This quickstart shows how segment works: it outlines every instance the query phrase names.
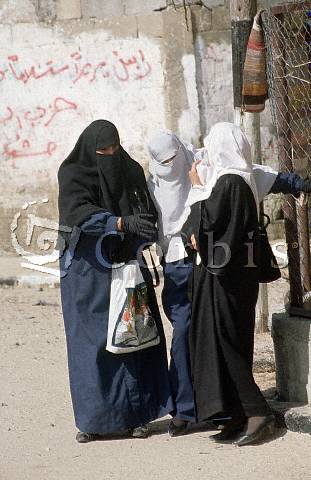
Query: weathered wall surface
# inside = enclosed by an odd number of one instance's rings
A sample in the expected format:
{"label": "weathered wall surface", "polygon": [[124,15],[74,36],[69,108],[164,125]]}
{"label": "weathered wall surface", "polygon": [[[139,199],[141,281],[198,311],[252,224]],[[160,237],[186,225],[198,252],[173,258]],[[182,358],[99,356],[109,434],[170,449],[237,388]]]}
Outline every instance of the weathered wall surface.
{"label": "weathered wall surface", "polygon": [[[223,8],[220,12],[218,8],[216,16],[209,12],[205,13],[206,20],[203,29],[197,33],[195,37],[198,68],[197,74],[201,81],[198,80],[198,87],[201,109],[201,132],[208,132],[212,125],[218,121],[233,121],[232,94],[232,73],[231,40],[230,22],[228,10]],[[263,161],[275,166],[277,166],[276,159],[276,149],[274,131],[269,110],[269,105],[267,101],[266,109],[261,115],[261,125]],[[210,28],[208,21],[210,16]]]}
{"label": "weathered wall surface", "polygon": [[[92,121],[98,118],[107,118],[117,124],[125,148],[146,168],[148,160],[145,143],[156,129],[170,128],[184,139],[198,144],[216,121],[233,120],[230,21],[228,0],[186,1],[189,6],[185,11],[182,0],[6,0],[0,0],[0,164],[1,186],[0,226],[2,233],[0,240],[0,253],[14,253],[10,237],[10,224],[14,215],[24,203],[47,197],[46,214],[55,220],[57,216],[56,202],[57,194],[56,174],[59,165],[73,147],[81,131]],[[270,163],[276,158],[273,130],[269,112],[263,114],[263,156]]]}
{"label": "weathered wall surface", "polygon": [[51,28],[30,24],[20,24],[3,30],[0,34],[1,45],[7,45],[10,39],[10,47],[0,47],[0,53],[3,60],[1,70],[1,93],[3,97],[1,122],[2,126],[1,145],[5,161],[1,165],[10,176],[10,181],[18,180],[28,187],[36,180],[55,179],[55,172],[60,161],[72,148],[79,134],[86,125],[96,118],[108,118],[117,124],[126,147],[138,154],[143,138],[148,138],[152,128],[157,128],[165,124],[164,87],[164,78],[161,66],[161,48],[159,44],[147,38],[112,38],[109,31],[90,25],[79,25],[80,29],[73,37],[65,28],[55,27]]}
{"label": "weathered wall surface", "polygon": [[[14,215],[25,204],[47,196],[50,202],[44,204],[45,215],[56,220],[57,170],[59,165],[72,149],[81,131],[92,121],[98,118],[106,118],[117,124],[124,147],[146,168],[148,162],[145,143],[156,129],[171,128],[188,141],[198,143],[199,129],[198,98],[196,88],[195,61],[191,25],[187,31],[186,19],[181,11],[148,12],[146,7],[138,17],[139,2],[109,2],[51,2],[26,2],[10,1],[1,3],[0,58],[1,133],[0,138],[1,149],[0,174],[2,179],[0,221],[3,233],[0,246],[1,251],[15,253],[10,244],[10,223]],[[115,17],[121,7],[124,15]],[[164,2],[154,2],[160,9]],[[110,7],[103,10],[103,3]]]}
{"label": "weathered wall surface", "polygon": [[[234,121],[232,90],[232,64],[231,41],[231,27],[229,5],[228,1],[215,0],[214,2],[204,2],[208,5],[214,3],[214,8],[208,9],[197,6],[191,7],[194,32],[194,40],[196,56],[197,85],[200,107],[200,128],[202,137],[206,134],[214,123],[220,121]],[[277,149],[275,131],[269,109],[269,102],[267,102],[265,111],[261,113],[262,162],[278,170]],[[282,201],[280,196],[272,195],[265,200],[265,209],[273,221],[281,217],[281,205]],[[262,2],[258,2],[258,6],[264,6]],[[279,235],[279,231],[274,234]],[[270,1],[269,6],[273,5]]]}

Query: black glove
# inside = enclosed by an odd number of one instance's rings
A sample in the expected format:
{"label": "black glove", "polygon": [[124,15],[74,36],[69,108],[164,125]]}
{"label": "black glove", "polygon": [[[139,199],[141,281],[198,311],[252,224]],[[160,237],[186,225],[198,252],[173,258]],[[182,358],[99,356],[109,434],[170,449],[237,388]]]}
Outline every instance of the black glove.
{"label": "black glove", "polygon": [[155,227],[155,220],[153,215],[149,214],[137,214],[133,215],[122,217],[122,229],[124,233],[130,233],[135,234],[140,237],[150,242],[152,241],[156,241],[157,237],[157,230]]}

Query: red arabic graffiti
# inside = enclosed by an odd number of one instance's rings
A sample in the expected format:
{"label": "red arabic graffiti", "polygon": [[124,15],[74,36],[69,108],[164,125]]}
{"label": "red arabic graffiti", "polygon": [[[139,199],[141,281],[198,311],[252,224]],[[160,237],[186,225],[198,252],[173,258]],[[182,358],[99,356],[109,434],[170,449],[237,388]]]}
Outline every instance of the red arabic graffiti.
{"label": "red arabic graffiti", "polygon": [[[130,80],[130,67],[134,67],[134,76],[135,80],[140,80],[151,72],[151,67],[149,63],[145,61],[145,57],[142,51],[140,49],[138,52],[139,56],[133,56],[126,60],[119,57],[119,53],[117,51],[113,51],[113,55],[115,56],[117,60],[114,64],[113,67],[116,78],[121,81],[126,81]],[[145,68],[143,69],[141,68],[142,64]]]}
{"label": "red arabic graffiti", "polygon": [[90,83],[102,79],[113,78],[121,82],[135,81],[143,79],[151,73],[151,65],[146,59],[143,52],[140,48],[136,54],[124,57],[117,51],[112,51],[110,59],[103,59],[97,62],[92,62],[84,60],[81,52],[77,51],[70,54],[68,60],[58,62],[50,59],[45,62],[43,67],[41,62],[29,66],[25,66],[26,60],[22,59],[16,54],[8,56],[4,64],[0,70],[0,82],[11,79],[15,80],[24,84],[34,80],[40,80],[47,77],[53,77],[66,74],[69,75],[70,81],[75,84],[84,78]]}
{"label": "red arabic graffiti", "polygon": [[[55,151],[57,147],[57,143],[50,141],[48,142],[46,148],[38,151],[34,150],[31,150],[31,145],[28,139],[24,139],[21,144],[22,148],[19,150],[15,148],[9,148],[12,142],[4,144],[3,152],[6,157],[14,159],[21,157],[27,157],[42,156],[46,155],[51,156]],[[18,141],[22,138],[17,133],[15,141]]]}
{"label": "red arabic graffiti", "polygon": [[[3,115],[0,113],[0,124],[14,132],[14,134],[7,134],[8,139],[3,145],[3,153],[7,159],[15,159],[23,157],[46,156],[51,157],[57,148],[57,144],[51,140],[47,141],[46,146],[37,148],[33,147],[28,137],[34,136],[33,129],[38,126],[49,127],[57,115],[67,111],[75,111],[79,108],[76,103],[62,97],[55,97],[51,103],[45,106],[37,106],[32,109],[23,110],[19,111],[6,105]],[[13,167],[16,165],[13,162]]]}
{"label": "red arabic graffiti", "polygon": [[28,110],[24,112],[14,112],[12,108],[8,106],[5,108],[6,112],[2,118],[1,113],[0,114],[0,124],[6,125],[8,123],[12,121],[16,121],[18,129],[22,130],[26,122],[33,127],[37,124],[44,122],[43,124],[45,127],[51,124],[54,119],[56,115],[62,112],[70,110],[77,110],[77,104],[69,100],[62,97],[56,97],[47,107],[39,106],[34,107],[33,110]]}

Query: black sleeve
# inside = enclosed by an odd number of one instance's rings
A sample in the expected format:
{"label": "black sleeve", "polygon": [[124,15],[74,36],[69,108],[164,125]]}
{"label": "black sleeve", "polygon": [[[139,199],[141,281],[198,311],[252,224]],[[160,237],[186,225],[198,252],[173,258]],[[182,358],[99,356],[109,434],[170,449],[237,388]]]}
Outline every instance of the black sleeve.
{"label": "black sleeve", "polygon": [[258,224],[256,203],[250,188],[240,176],[236,175],[224,175],[218,180],[212,193],[208,199],[203,203],[202,208],[201,221],[199,239],[199,250],[203,263],[211,273],[220,275],[224,273],[235,264],[239,264],[240,259],[244,256],[245,247],[244,243],[249,239],[248,234],[255,230]]}
{"label": "black sleeve", "polygon": [[[94,214],[105,212],[103,208],[99,207],[98,198],[98,186],[93,184],[92,180],[88,179],[87,173],[86,169],[72,165],[62,165],[58,172],[59,193],[58,198],[59,220],[60,225],[71,227],[80,226]],[[86,178],[86,182],[84,182],[84,177]]]}
{"label": "black sleeve", "polygon": [[181,236],[184,244],[186,248],[190,245],[190,238],[193,234],[198,240],[201,221],[201,202],[197,202],[196,204],[192,205],[190,214],[188,218],[183,226],[181,230]]}

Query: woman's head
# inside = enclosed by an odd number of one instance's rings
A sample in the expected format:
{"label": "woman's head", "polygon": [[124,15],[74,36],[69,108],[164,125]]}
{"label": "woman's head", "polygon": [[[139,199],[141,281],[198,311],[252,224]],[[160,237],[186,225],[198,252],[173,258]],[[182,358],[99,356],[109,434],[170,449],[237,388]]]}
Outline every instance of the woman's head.
{"label": "woman's head", "polygon": [[145,178],[141,166],[130,157],[120,144],[120,140],[117,128],[110,122],[106,120],[95,120],[81,134],[73,150],[60,166],[58,174],[60,193],[60,223],[69,226],[79,225],[90,213],[99,212],[106,210],[116,216],[125,216],[133,213],[133,203],[130,196],[133,189],[145,190]]}
{"label": "woman's head", "polygon": [[105,120],[101,120],[92,123],[99,127],[96,139],[96,153],[102,155],[112,155],[117,152],[120,146],[120,140],[117,128],[111,122]]}
{"label": "woman's head", "polygon": [[258,193],[253,174],[251,147],[245,135],[239,127],[231,123],[225,122],[214,124],[204,141],[204,145],[208,158],[208,163],[209,167],[205,173],[202,190],[193,189],[190,193],[186,204],[190,206],[199,201],[206,200],[209,198],[219,178],[224,175],[228,174],[232,174],[241,176],[252,190],[258,209]]}
{"label": "woman's head", "polygon": [[160,131],[149,141],[148,148],[150,155],[150,160],[149,169],[151,174],[148,183],[160,216],[160,229],[162,235],[171,235],[180,231],[182,226],[186,219],[189,212],[184,205],[189,193],[191,186],[188,175],[189,169],[193,161],[193,153],[185,147],[178,137],[169,131]]}
{"label": "woman's head", "polygon": [[169,131],[163,130],[154,135],[148,144],[148,148],[150,155],[149,169],[151,174],[155,177],[165,179],[168,181],[178,181],[182,183],[188,180],[185,173],[191,165],[193,160],[193,156],[192,152],[188,151],[181,141],[176,135]]}
{"label": "woman's head", "polygon": [[[72,153],[76,162],[79,157],[79,163],[85,165],[89,165],[95,160],[96,154],[107,156],[111,156],[119,150],[120,146],[120,140],[118,131],[114,124],[106,120],[96,120],[86,127],[80,136],[76,145]],[[80,155],[77,155],[79,151]]]}
{"label": "woman's head", "polygon": [[210,165],[219,168],[227,168],[245,171],[252,171],[252,164],[251,147],[245,135],[239,126],[226,122],[216,124],[212,127],[208,136],[204,140],[204,147],[206,148]]}
{"label": "woman's head", "polygon": [[176,136],[170,132],[164,130],[159,132],[153,136],[148,145],[149,152],[154,161],[159,164],[166,164],[172,161],[178,152],[180,148],[180,142]]}

